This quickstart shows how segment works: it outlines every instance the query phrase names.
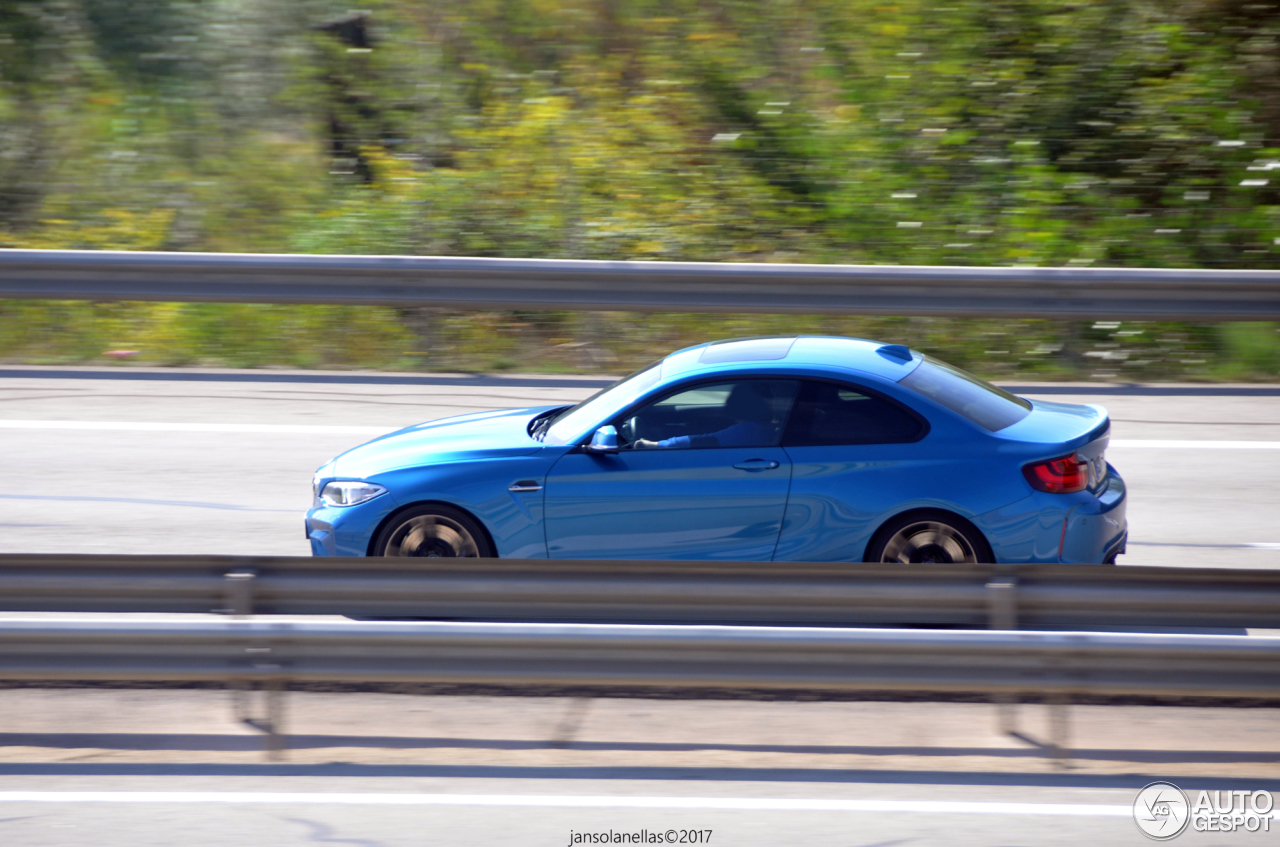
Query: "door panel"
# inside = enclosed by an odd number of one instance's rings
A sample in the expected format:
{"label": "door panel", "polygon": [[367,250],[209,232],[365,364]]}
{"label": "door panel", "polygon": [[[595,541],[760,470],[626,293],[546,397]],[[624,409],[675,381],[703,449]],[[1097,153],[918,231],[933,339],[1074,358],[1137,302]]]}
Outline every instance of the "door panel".
{"label": "door panel", "polygon": [[546,477],[545,521],[550,558],[694,559],[713,560],[770,560],[776,545],[786,504],[791,468],[786,452],[778,447],[727,447],[723,448],[624,450],[616,454],[596,455],[572,451],[561,458]]}
{"label": "door panel", "polygon": [[793,478],[784,524],[775,556],[777,560],[825,561],[860,560],[870,537],[893,506],[923,496],[950,469],[927,454],[927,446],[919,442],[928,431],[927,421],[905,407],[852,384],[808,380],[802,385],[782,443],[793,463]]}
{"label": "door panel", "polygon": [[786,518],[774,558],[779,561],[860,561],[872,533],[893,505],[916,498],[929,488],[929,480],[952,471],[945,462],[923,460],[918,444],[876,444],[868,445],[787,447],[794,464]]}

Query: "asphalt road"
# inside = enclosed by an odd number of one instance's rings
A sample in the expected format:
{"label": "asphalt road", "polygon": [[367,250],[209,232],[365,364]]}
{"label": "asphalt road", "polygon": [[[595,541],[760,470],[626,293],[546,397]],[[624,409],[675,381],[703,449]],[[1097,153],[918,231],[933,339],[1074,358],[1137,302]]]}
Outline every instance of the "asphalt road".
{"label": "asphalt road", "polygon": [[[591,782],[568,795],[563,781],[464,780],[424,777],[251,777],[214,773],[203,776],[150,775],[79,778],[72,792],[55,787],[68,781],[22,775],[23,798],[9,800],[0,790],[0,832],[8,845],[91,844],[100,847],[327,844],[418,847],[429,845],[543,845],[547,847],[610,842],[613,833],[662,833],[670,842],[752,847],[813,844],[876,847],[943,844],[970,847],[997,845],[1139,845],[1147,842],[1129,815],[1135,789],[1061,788],[1005,785],[984,791],[967,786],[912,785],[683,782],[678,780]],[[1275,833],[1250,835],[1249,842],[1188,832],[1179,844],[1275,844]],[[574,832],[605,836],[603,840],[573,841]]]}
{"label": "asphalt road", "polygon": [[[1051,723],[1043,707],[1022,707],[1018,735],[997,734],[990,705],[979,704],[774,703],[290,695],[286,718],[291,747],[282,762],[266,761],[257,731],[235,722],[220,692],[95,691],[0,691],[0,844],[189,845],[571,845],[573,833],[696,833],[712,845],[1135,845],[1147,843],[1130,815],[1137,787],[1163,777],[1190,789],[1280,789],[1273,711],[1073,707],[1069,722],[1073,759],[1063,768],[1048,753]],[[377,375],[0,369],[0,552],[306,554],[301,517],[309,501],[310,473],[333,455],[383,430],[442,416],[499,407],[576,401],[596,389],[601,381],[569,377],[381,377]],[[1108,455],[1130,484],[1132,547],[1122,563],[1280,567],[1280,387],[1103,387],[1025,386],[1019,393],[1072,402],[1101,402],[1112,410],[1116,443]],[[1271,844],[1278,835],[1186,833],[1178,844]]]}
{"label": "asphalt road", "polygon": [[[0,842],[7,845],[90,844],[101,847],[192,845],[571,845],[572,833],[616,832],[699,833],[699,843],[731,847],[815,844],[885,847],[892,845],[1137,845],[1146,843],[1130,812],[1139,787],[1166,778],[1188,791],[1280,790],[1273,711],[1074,706],[1068,723],[1074,756],[1063,765],[1046,751],[1048,716],[1043,706],[1021,706],[1016,735],[1000,734],[988,704],[716,702],[378,695],[293,694],[287,707],[290,747],[279,762],[266,761],[256,731],[234,721],[226,694],[215,691],[99,691],[15,690],[0,698]],[[1275,844],[1280,821],[1274,834],[1214,836],[1187,831],[1178,844]]]}
{"label": "asphalt road", "polygon": [[[334,455],[382,431],[435,418],[494,408],[578,401],[599,388],[605,380],[563,376],[407,376],[250,371],[142,371],[130,369],[7,369],[0,369],[0,463],[6,484],[0,490],[0,552],[308,554],[302,526],[312,471]],[[1114,441],[1108,457],[1129,482],[1131,542],[1122,564],[1280,568],[1280,386],[1042,386],[1015,386],[1019,394],[1066,402],[1098,402],[1110,408]]]}

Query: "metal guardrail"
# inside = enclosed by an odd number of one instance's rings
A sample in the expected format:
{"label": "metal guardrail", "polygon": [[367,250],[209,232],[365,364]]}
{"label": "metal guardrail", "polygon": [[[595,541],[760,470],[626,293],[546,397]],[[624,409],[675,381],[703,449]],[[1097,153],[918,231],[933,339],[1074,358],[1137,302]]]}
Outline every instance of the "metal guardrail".
{"label": "metal guardrail", "polygon": [[146,612],[419,617],[478,621],[805,625],[930,624],[1007,629],[1034,627],[1280,627],[1280,571],[1060,565],[920,565],[907,567],[867,563],[712,562],[466,559],[395,559],[285,557],[0,555],[0,611]]}
{"label": "metal guardrail", "polygon": [[[1267,700],[1280,700],[1280,638],[1212,635],[811,628],[559,624],[200,621],[0,620],[0,680],[84,682],[215,682],[231,687],[238,718],[266,732],[265,750],[276,756],[284,746],[284,693],[295,683],[427,683],[586,688],[843,692],[985,693],[997,704],[1001,731],[1013,732],[1017,696],[1033,692],[1051,703],[1052,755],[1059,760],[1068,757],[1067,703],[1087,696]],[[257,686],[266,692],[264,716],[251,718],[249,694]]]}
{"label": "metal guardrail", "polygon": [[[0,680],[215,682],[232,687],[238,716],[266,732],[266,749],[274,756],[284,747],[283,694],[294,683],[427,683],[602,688],[721,689],[987,695],[994,701],[1002,731],[1013,732],[1018,696],[1033,693],[1051,702],[1052,756],[1068,756],[1066,703],[1089,696],[1280,700],[1280,638],[1216,635],[1014,631],[1028,625],[1264,626],[1280,621],[1280,572],[1097,567],[1093,566],[886,566],[877,564],[650,562],[530,560],[421,560],[120,556],[4,556],[0,558],[0,610],[226,612],[236,619],[183,621],[0,619]],[[447,616],[518,620],[525,622],[283,622],[248,618],[253,612]],[[848,624],[888,622],[987,624],[993,631],[850,629]],[[251,720],[249,691],[265,689],[265,715]],[[529,622],[555,620],[664,621],[655,625]],[[793,626],[713,626],[708,621],[788,623]]]}
{"label": "metal guardrail", "polygon": [[966,693],[1235,698],[1280,698],[1280,638],[1221,635],[809,628],[466,623],[197,621],[181,622],[0,620],[0,680],[235,682],[420,683],[870,691],[962,692]]}
{"label": "metal guardrail", "polygon": [[603,261],[391,256],[358,256],[13,250],[0,250],[0,298],[356,304],[455,308],[712,312],[820,313],[1006,317],[1225,320],[1280,320],[1280,271],[1168,269],[885,266]]}

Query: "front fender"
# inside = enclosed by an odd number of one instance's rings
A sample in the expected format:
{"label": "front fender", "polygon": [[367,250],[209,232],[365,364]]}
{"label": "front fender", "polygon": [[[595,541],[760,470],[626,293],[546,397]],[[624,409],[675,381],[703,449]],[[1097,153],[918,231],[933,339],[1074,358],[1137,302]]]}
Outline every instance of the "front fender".
{"label": "front fender", "polygon": [[[443,502],[464,510],[476,517],[489,532],[499,557],[522,558],[545,558],[547,553],[543,516],[543,490],[513,492],[509,489],[515,482],[532,481],[543,486],[547,471],[563,451],[548,449],[531,456],[482,459],[393,470],[373,476],[371,480],[394,492],[397,508],[423,502]],[[369,533],[366,550],[379,529],[375,526]]]}

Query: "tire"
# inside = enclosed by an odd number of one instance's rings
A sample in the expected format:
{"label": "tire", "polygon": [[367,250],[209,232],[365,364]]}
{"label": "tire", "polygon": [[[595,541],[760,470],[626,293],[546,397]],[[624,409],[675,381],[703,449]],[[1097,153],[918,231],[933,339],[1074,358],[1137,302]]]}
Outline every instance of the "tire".
{"label": "tire", "polygon": [[395,515],[382,528],[373,547],[373,555],[383,557],[477,557],[490,558],[495,555],[484,529],[470,516],[460,510],[441,504],[435,504],[410,508]]}
{"label": "tire", "polygon": [[890,520],[877,532],[868,546],[865,561],[872,562],[911,564],[991,563],[994,558],[986,540],[973,524],[955,514],[938,510],[922,510],[901,515]]}

